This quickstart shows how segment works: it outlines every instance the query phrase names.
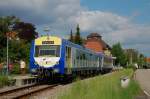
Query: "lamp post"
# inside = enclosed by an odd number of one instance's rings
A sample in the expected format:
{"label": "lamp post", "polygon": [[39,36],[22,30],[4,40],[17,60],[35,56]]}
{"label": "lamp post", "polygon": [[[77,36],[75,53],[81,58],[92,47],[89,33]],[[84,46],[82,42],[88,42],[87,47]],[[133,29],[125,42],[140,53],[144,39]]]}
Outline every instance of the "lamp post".
{"label": "lamp post", "polygon": [[6,73],[8,76],[9,72],[9,37],[7,35],[7,71]]}
{"label": "lamp post", "polygon": [[12,26],[10,26],[8,27],[9,31],[9,32],[6,33],[7,37],[7,69],[6,74],[9,75],[9,39],[11,39],[12,34],[11,29],[12,31]]}

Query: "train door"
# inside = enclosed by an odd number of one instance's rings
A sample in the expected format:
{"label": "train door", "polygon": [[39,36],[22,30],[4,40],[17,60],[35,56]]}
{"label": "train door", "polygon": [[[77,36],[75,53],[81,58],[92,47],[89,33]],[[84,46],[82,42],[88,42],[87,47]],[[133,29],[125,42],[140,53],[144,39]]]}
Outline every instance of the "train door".
{"label": "train door", "polygon": [[101,70],[103,70],[104,62],[104,57],[100,57],[100,66]]}
{"label": "train door", "polygon": [[71,74],[72,65],[71,52],[71,47],[66,46],[65,51],[66,51],[65,56],[65,65],[67,72],[67,74]]}

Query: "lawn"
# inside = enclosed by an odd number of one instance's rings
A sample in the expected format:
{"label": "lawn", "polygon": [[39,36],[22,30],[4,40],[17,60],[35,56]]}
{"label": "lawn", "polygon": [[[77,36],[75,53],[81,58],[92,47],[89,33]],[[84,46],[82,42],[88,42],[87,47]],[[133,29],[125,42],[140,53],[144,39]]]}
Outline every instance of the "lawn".
{"label": "lawn", "polygon": [[63,94],[59,96],[59,99],[132,99],[141,92],[139,85],[132,79],[131,79],[128,87],[126,88],[122,88],[120,84],[120,78],[123,76],[129,76],[131,78],[133,74],[133,70],[129,69],[125,69],[117,72],[113,72],[112,74],[107,74],[103,76],[98,76],[87,80],[79,81],[75,82],[68,91]]}

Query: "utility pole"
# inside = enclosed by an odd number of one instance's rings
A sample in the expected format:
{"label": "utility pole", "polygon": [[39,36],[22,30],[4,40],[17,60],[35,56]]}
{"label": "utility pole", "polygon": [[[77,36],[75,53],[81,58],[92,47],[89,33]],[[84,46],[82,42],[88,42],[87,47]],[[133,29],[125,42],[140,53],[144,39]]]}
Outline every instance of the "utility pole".
{"label": "utility pole", "polygon": [[9,37],[7,35],[7,76],[9,73]]}
{"label": "utility pole", "polygon": [[7,69],[6,74],[9,75],[9,39],[11,39],[12,35],[12,26],[8,26],[9,32],[6,33],[7,37]]}
{"label": "utility pole", "polygon": [[133,62],[133,58],[132,53],[131,51],[130,63],[131,65]]}
{"label": "utility pole", "polygon": [[7,73],[5,74],[9,75],[9,39],[11,39],[11,32],[7,32],[6,35],[7,33],[7,72],[6,70]]}

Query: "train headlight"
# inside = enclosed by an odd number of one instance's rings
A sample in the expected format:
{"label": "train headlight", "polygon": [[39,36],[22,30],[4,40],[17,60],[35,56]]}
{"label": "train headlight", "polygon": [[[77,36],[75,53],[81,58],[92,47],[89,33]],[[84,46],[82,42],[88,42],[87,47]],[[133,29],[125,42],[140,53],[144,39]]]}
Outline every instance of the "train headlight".
{"label": "train headlight", "polygon": [[37,65],[39,64],[35,61],[34,64]]}
{"label": "train headlight", "polygon": [[31,70],[32,73],[36,73],[37,71],[38,70],[34,68],[32,69]]}
{"label": "train headlight", "polygon": [[55,71],[53,72],[58,73],[59,71],[59,69],[57,68],[53,70]]}
{"label": "train headlight", "polygon": [[59,63],[59,61],[57,61],[56,64],[57,66]]}

